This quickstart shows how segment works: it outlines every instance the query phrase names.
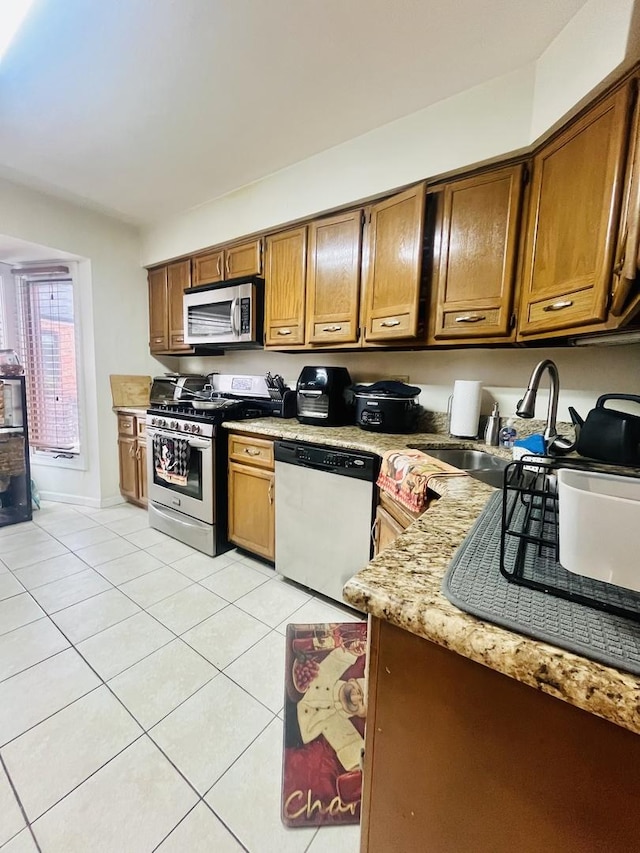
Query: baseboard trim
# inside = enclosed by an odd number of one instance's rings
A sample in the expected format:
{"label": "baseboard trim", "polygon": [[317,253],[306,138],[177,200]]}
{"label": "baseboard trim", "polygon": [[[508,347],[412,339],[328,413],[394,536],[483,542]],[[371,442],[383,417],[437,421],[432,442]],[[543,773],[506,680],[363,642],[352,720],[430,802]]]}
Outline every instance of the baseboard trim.
{"label": "baseboard trim", "polygon": [[49,491],[40,491],[40,497],[44,500],[89,507],[98,509],[111,507],[126,503],[120,495],[101,499],[78,495],[74,495]]}

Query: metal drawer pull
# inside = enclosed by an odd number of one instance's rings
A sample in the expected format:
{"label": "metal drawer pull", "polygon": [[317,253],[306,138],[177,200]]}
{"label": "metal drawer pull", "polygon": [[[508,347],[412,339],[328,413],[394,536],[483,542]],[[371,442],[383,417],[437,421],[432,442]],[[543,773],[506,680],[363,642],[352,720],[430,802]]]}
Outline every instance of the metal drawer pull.
{"label": "metal drawer pull", "polygon": [[486,316],[482,315],[474,314],[467,314],[455,318],[455,323],[475,323],[481,321],[486,320]]}
{"label": "metal drawer pull", "polygon": [[273,481],[271,481],[269,485],[268,491],[268,495],[269,503],[273,505]]}
{"label": "metal drawer pull", "polygon": [[566,300],[562,301],[556,302],[550,305],[545,306],[543,309],[544,312],[549,312],[558,311],[570,307],[574,304],[572,300]]}
{"label": "metal drawer pull", "polygon": [[134,444],[132,444],[129,449],[129,455],[130,457],[134,457],[136,452],[136,449]]}
{"label": "metal drawer pull", "polygon": [[219,254],[216,261],[216,274],[217,276],[221,276],[221,268],[222,254]]}
{"label": "metal drawer pull", "polygon": [[225,263],[225,268],[227,276],[231,275],[230,274],[230,259],[229,255],[227,255]]}
{"label": "metal drawer pull", "polygon": [[244,452],[252,457],[259,456],[261,451],[253,448],[250,448],[246,447],[248,448],[244,448]]}
{"label": "metal drawer pull", "polygon": [[290,329],[280,329],[277,331],[277,335],[284,336],[289,335],[292,333]]}
{"label": "metal drawer pull", "polygon": [[331,325],[333,326],[329,326],[323,327],[322,331],[327,332],[336,332],[341,330],[343,326],[339,325]]}
{"label": "metal drawer pull", "polygon": [[398,318],[392,318],[394,319],[385,320],[380,323],[381,327],[394,327],[400,325],[400,320],[396,319]]}

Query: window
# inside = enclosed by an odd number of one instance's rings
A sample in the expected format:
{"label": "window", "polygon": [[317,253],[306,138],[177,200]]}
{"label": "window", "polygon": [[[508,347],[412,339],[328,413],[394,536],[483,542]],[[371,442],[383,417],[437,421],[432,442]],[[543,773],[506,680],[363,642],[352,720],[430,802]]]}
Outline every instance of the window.
{"label": "window", "polygon": [[18,331],[17,349],[25,369],[29,423],[30,445],[37,450],[77,455],[79,451],[79,418],[78,411],[73,290],[71,278],[39,279],[19,278],[16,290],[16,308]]}

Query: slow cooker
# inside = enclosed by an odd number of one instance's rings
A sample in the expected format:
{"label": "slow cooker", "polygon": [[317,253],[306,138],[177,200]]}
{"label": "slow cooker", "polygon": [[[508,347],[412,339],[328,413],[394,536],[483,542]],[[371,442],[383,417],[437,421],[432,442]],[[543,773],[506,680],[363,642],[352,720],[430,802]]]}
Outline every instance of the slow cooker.
{"label": "slow cooker", "polygon": [[352,388],[356,401],[356,423],[360,428],[370,431],[401,434],[416,431],[422,408],[416,401],[421,389],[400,382],[383,381],[367,385],[357,385]]}

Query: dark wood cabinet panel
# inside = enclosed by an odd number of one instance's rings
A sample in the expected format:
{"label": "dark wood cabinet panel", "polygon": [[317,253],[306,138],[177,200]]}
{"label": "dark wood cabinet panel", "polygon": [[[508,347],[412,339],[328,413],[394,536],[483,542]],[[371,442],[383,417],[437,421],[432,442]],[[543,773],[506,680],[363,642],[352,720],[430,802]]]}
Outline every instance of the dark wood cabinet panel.
{"label": "dark wood cabinet panel", "polygon": [[519,335],[528,336],[605,321],[612,273],[614,244],[617,231],[630,101],[630,86],[625,86],[600,102],[541,149],[534,159],[523,281],[523,298],[519,321]]}
{"label": "dark wood cabinet panel", "polygon": [[169,350],[173,352],[190,351],[190,347],[184,343],[183,297],[184,291],[191,286],[191,265],[190,260],[180,262],[168,265],[167,272]]}
{"label": "dark wood cabinet panel", "polygon": [[166,352],[168,348],[168,314],[167,267],[162,267],[148,271],[149,313],[150,349],[151,353],[160,352]]}
{"label": "dark wood cabinet panel", "polygon": [[419,309],[425,198],[425,185],[421,184],[372,206],[368,232],[365,324],[365,341],[382,341],[416,337],[418,333]]}
{"label": "dark wood cabinet panel", "polygon": [[496,170],[445,185],[441,200],[439,263],[434,276],[435,295],[430,342],[506,337],[510,336],[516,269],[524,166],[520,164],[509,168]]}
{"label": "dark wood cabinet panel", "polygon": [[359,335],[360,279],[362,242],[362,223],[363,211],[359,209],[348,213],[312,222],[309,229],[309,241],[307,283],[307,342],[314,344],[339,344],[357,342]]}

